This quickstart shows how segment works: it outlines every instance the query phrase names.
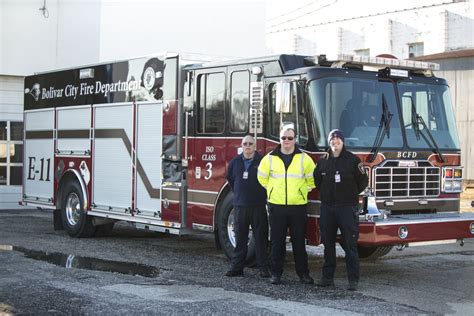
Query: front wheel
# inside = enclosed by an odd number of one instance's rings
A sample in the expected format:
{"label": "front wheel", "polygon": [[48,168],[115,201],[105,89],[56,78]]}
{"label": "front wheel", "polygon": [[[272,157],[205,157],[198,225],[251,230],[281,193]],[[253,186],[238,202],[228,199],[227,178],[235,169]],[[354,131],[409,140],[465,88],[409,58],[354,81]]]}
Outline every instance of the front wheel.
{"label": "front wheel", "polygon": [[85,237],[92,237],[96,231],[96,227],[92,223],[92,218],[85,213],[84,206],[84,198],[82,194],[82,191],[77,181],[68,181],[63,189],[61,207],[62,223],[65,231],[71,236],[80,238]]}
{"label": "front wheel", "polygon": [[[218,231],[218,236],[219,242],[227,257],[231,260],[236,244],[236,239],[234,231],[234,209],[232,201],[233,197],[233,194],[228,194],[224,199],[220,206],[218,210],[217,225]],[[256,252],[254,239],[250,230],[248,238],[248,248],[246,260],[247,263],[250,263],[254,261]]]}
{"label": "front wheel", "polygon": [[368,247],[358,246],[358,248],[359,258],[369,260],[374,260],[378,258],[386,255],[390,252],[393,247],[394,246],[378,246]]}

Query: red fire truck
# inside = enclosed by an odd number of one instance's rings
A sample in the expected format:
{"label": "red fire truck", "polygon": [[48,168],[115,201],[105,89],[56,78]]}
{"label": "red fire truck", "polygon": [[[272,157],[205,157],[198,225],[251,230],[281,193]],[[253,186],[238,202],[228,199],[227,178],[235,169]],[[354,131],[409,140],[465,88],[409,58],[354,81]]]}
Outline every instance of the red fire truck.
{"label": "red fire truck", "polygon": [[[296,128],[297,144],[317,162],[328,146],[326,136],[331,129],[339,127],[345,134],[345,146],[362,158],[371,182],[361,201],[359,252],[361,257],[377,257],[388,253],[392,247],[428,243],[455,242],[474,237],[474,216],[460,213],[460,193],[462,189],[462,172],[459,142],[447,82],[434,76],[435,64],[390,58],[341,55],[337,57],[286,55],[228,61],[208,61],[198,56],[166,54],[157,56],[37,74],[25,78],[24,113],[25,132],[23,204],[54,210],[55,224],[74,237],[89,237],[109,231],[116,221],[128,221],[140,228],[173,234],[186,234],[197,230],[215,234],[217,244],[230,256],[234,246],[232,193],[225,179],[226,167],[231,158],[239,153],[240,140],[248,131],[256,135],[258,152],[266,153],[277,145],[280,127],[290,123]],[[310,195],[307,241],[310,245],[319,245],[319,195],[316,189]]]}

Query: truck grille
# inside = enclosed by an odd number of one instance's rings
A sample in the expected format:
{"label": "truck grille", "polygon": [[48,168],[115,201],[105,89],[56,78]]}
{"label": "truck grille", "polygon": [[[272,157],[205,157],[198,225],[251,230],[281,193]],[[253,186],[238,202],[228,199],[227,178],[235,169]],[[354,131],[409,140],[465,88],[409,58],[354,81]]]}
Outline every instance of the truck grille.
{"label": "truck grille", "polygon": [[434,167],[427,162],[418,162],[416,167],[399,167],[397,162],[392,161],[387,163],[383,167],[374,167],[375,179],[375,196],[378,198],[400,198],[423,197],[437,197],[440,193],[440,168]]}

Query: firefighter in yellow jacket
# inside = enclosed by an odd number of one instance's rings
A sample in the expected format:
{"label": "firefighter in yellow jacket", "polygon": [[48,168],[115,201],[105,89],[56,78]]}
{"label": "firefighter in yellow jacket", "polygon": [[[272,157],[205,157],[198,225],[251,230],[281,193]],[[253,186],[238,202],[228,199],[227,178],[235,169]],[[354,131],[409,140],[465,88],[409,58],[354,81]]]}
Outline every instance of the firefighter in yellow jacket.
{"label": "firefighter in yellow jacket", "polygon": [[280,132],[280,145],[262,159],[258,169],[258,182],[266,189],[270,220],[272,248],[271,255],[271,284],[280,284],[286,250],[286,235],[289,226],[296,272],[302,283],[311,284],[315,281],[309,276],[307,253],[305,247],[305,241],[307,214],[308,192],[315,188],[313,176],[315,165],[311,157],[304,153],[295,146],[295,130],[287,127]]}

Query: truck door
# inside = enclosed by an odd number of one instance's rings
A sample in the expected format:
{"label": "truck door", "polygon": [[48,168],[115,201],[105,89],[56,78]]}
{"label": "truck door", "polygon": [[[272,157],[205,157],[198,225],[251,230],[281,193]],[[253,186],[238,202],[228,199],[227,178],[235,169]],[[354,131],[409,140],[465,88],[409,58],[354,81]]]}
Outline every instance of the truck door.
{"label": "truck door", "polygon": [[[225,180],[226,160],[226,150],[225,125],[226,115],[225,111],[226,105],[226,76],[225,67],[195,71],[195,102],[193,123],[190,127],[189,145],[190,157],[188,168],[188,216],[191,223],[204,223],[212,226],[214,204]],[[206,208],[208,211],[198,211]]]}

